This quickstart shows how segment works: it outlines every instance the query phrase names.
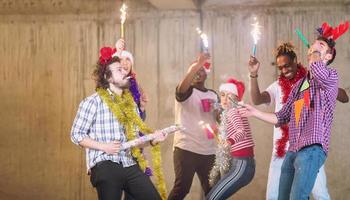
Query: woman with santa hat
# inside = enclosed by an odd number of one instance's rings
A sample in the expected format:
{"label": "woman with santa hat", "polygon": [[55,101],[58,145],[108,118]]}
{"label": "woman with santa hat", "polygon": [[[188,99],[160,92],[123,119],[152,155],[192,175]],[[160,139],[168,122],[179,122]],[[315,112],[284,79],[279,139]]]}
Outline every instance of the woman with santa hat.
{"label": "woman with santa hat", "polygon": [[[252,180],[255,173],[254,144],[249,124],[247,118],[241,116],[237,108],[241,105],[238,103],[242,98],[244,93],[245,87],[243,83],[234,79],[230,79],[225,83],[221,84],[219,90],[220,90],[221,106],[223,110],[221,114],[221,120],[218,137],[219,145],[218,149],[227,149],[227,158],[222,158],[226,156],[217,152],[216,157],[216,162],[210,174],[210,182],[214,184],[217,179],[218,181],[207,195],[207,199],[211,200],[218,199],[227,199],[235,193],[241,188],[249,184]],[[217,178],[220,173],[221,179]]]}

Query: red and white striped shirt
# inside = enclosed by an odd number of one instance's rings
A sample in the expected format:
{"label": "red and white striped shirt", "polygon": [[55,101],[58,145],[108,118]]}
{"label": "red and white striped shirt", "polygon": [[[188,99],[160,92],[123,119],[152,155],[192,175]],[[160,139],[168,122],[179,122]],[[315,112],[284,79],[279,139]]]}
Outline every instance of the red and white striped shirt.
{"label": "red and white striped shirt", "polygon": [[234,108],[227,111],[226,118],[227,139],[231,145],[231,155],[236,156],[234,155],[249,156],[253,156],[253,150],[254,144],[248,120],[246,117],[241,117],[237,109]]}

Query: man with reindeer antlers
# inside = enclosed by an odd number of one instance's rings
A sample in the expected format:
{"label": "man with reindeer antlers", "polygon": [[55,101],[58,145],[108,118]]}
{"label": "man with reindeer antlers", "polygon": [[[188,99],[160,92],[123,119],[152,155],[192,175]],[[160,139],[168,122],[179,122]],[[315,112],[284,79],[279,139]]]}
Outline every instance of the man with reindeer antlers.
{"label": "man with reindeer antlers", "polygon": [[295,84],[287,100],[280,111],[273,113],[268,113],[260,111],[249,105],[245,105],[240,111],[243,116],[253,116],[270,123],[274,124],[278,127],[289,122],[289,147],[282,165],[278,199],[282,200],[286,199],[298,199],[296,200],[308,199],[315,182],[319,169],[324,163],[328,154],[330,138],[330,133],[338,90],[338,75],[335,69],[329,67],[335,58],[336,53],[335,46],[335,40],[349,29],[349,21],[334,28],[330,27],[327,23],[324,23],[321,28],[317,29],[319,35],[311,47],[308,52],[309,69],[307,75]]}

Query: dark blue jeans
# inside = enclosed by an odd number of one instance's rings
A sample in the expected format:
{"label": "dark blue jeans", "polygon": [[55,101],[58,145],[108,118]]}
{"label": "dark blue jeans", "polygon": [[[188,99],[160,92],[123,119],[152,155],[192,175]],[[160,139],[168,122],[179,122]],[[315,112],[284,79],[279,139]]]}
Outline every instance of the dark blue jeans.
{"label": "dark blue jeans", "polygon": [[299,152],[294,152],[288,151],[282,165],[281,172],[279,187],[279,200],[303,200],[308,199],[314,185],[320,167],[325,163],[326,155],[322,148],[322,146],[318,144],[314,144],[303,148]]}

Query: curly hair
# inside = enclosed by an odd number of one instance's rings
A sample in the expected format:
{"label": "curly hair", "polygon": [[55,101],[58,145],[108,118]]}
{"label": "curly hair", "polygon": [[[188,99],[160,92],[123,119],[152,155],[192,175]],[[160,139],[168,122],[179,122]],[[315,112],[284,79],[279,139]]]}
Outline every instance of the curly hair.
{"label": "curly hair", "polygon": [[109,83],[108,80],[111,76],[111,72],[109,68],[107,67],[113,63],[118,62],[119,64],[120,60],[119,57],[114,56],[109,62],[105,64],[103,64],[98,61],[92,74],[93,77],[96,83],[95,89],[100,88],[106,89],[109,87]]}
{"label": "curly hair", "polygon": [[275,50],[274,54],[276,59],[281,56],[285,56],[289,57],[290,60],[293,61],[297,62],[297,57],[295,52],[295,48],[290,42],[286,42],[281,44],[275,49]]}

